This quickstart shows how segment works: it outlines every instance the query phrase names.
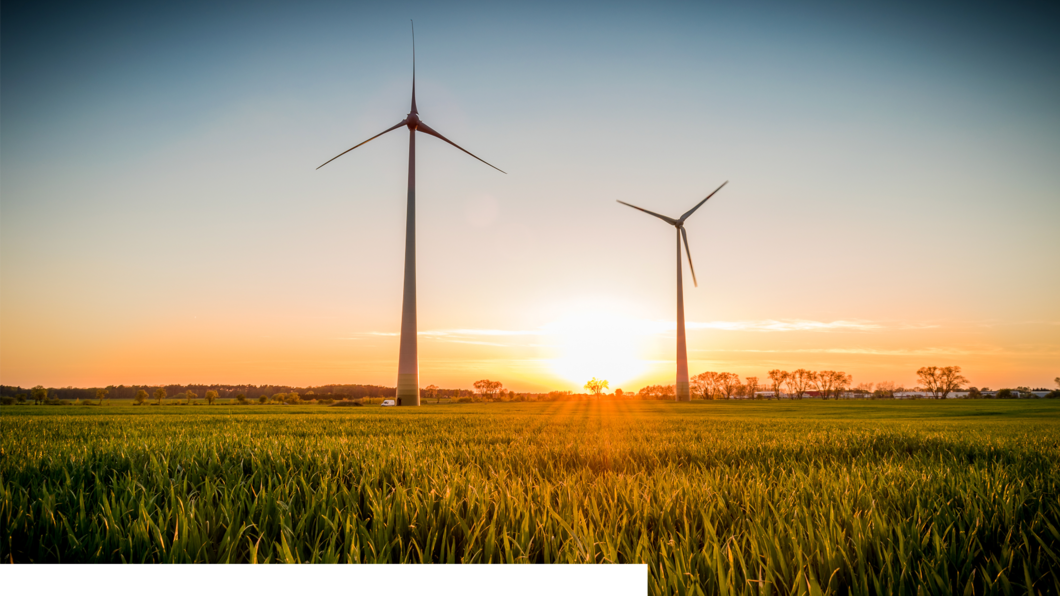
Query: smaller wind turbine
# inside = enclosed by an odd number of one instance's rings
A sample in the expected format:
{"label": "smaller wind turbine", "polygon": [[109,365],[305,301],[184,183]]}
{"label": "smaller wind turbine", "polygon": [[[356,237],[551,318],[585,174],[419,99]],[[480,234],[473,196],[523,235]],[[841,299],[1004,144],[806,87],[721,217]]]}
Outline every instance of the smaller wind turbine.
{"label": "smaller wind turbine", "polygon": [[667,217],[622,201],[616,201],[622,204],[649,214],[675,226],[677,234],[677,360],[676,401],[691,401],[687,359],[683,297],[681,245],[683,241],[694,283],[698,287],[695,276],[687,240],[687,234],[684,227],[684,222],[701,206],[717,192],[726,185],[726,181],[714,191],[678,219]]}

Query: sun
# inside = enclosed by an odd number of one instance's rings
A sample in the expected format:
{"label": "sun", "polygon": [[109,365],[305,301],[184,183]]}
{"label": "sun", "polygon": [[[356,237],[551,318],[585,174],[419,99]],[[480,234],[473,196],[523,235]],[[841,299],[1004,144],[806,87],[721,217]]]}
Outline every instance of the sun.
{"label": "sun", "polygon": [[642,355],[646,337],[646,330],[641,322],[609,313],[579,313],[545,326],[546,335],[551,353],[550,363],[552,370],[556,375],[573,383],[580,389],[591,377],[609,381],[611,389],[618,388],[623,383],[641,376],[647,371],[647,364]]}

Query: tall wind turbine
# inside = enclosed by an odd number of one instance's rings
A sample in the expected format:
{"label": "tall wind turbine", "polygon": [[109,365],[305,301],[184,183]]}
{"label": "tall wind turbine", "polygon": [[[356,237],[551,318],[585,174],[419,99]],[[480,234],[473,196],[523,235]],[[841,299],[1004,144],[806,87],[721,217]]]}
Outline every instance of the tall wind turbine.
{"label": "tall wind turbine", "polygon": [[687,234],[684,227],[684,222],[701,206],[718,191],[727,184],[727,180],[714,191],[678,219],[667,217],[622,201],[616,201],[622,204],[652,215],[676,227],[677,243],[677,357],[676,400],[687,402],[691,400],[687,360],[683,296],[682,267],[681,245],[683,241],[694,283],[698,287],[695,276],[687,240]]}
{"label": "tall wind turbine", "polygon": [[415,91],[415,53],[413,28],[413,76],[411,109],[405,119],[392,127],[354,146],[321,165],[318,169],[351,151],[387,133],[404,126],[409,129],[409,156],[403,297],[398,374],[396,396],[398,406],[420,406],[418,370],[415,247],[415,152],[417,131],[439,138],[498,171],[504,172],[452,142],[420,120],[417,109]]}

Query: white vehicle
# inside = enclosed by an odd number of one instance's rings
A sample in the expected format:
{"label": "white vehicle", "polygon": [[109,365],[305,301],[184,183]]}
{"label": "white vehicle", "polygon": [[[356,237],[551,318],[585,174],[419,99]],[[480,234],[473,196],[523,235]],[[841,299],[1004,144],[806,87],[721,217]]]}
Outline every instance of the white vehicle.
{"label": "white vehicle", "polygon": [[381,406],[396,406],[396,402],[392,399],[390,399],[382,401]]}

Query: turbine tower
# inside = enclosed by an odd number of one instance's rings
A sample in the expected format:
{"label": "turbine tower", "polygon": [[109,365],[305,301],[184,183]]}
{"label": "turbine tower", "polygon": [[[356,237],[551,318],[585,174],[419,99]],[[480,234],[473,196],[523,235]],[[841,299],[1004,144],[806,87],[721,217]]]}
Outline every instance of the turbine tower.
{"label": "turbine tower", "polygon": [[694,283],[698,287],[695,276],[684,224],[685,220],[717,192],[726,185],[726,181],[714,191],[678,219],[667,217],[622,201],[616,201],[622,204],[649,214],[675,226],[677,237],[677,353],[676,400],[686,402],[691,401],[689,378],[688,372],[684,314],[681,247],[683,241]]}
{"label": "turbine tower", "polygon": [[318,169],[351,151],[387,133],[404,126],[409,130],[409,154],[403,297],[397,386],[396,397],[398,406],[420,406],[418,367],[415,244],[415,165],[416,131],[439,138],[498,171],[504,172],[454,143],[424,123],[418,115],[415,92],[415,53],[413,28],[413,75],[411,109],[405,119],[392,127],[354,146],[321,165]]}

